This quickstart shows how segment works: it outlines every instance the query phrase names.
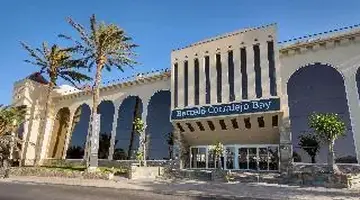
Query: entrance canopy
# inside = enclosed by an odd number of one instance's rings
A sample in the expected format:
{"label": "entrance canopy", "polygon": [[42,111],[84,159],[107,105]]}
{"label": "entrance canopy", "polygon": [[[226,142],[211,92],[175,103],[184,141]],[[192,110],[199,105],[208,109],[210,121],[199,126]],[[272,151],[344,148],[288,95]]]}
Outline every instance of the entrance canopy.
{"label": "entrance canopy", "polygon": [[224,144],[279,144],[280,137],[278,125],[282,113],[279,111],[273,111],[271,112],[242,115],[200,118],[181,120],[173,120],[173,124],[176,130],[182,134],[189,145],[209,145],[217,143],[215,142],[220,142]]}

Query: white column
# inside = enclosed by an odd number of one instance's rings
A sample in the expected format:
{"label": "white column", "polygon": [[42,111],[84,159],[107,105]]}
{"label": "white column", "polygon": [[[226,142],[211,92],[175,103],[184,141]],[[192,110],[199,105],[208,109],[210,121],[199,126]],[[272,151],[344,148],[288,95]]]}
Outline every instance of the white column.
{"label": "white column", "polygon": [[40,158],[41,160],[46,159],[48,149],[47,149],[51,140],[52,136],[52,132],[54,124],[55,116],[50,116],[46,119],[45,130],[45,131],[42,143]]}
{"label": "white column", "polygon": [[271,96],[270,93],[270,86],[269,67],[269,62],[267,57],[268,51],[267,47],[267,43],[262,43],[258,46],[260,46],[260,57],[261,75],[261,80],[262,94],[262,98],[268,98]]}
{"label": "white column", "polygon": [[111,133],[110,144],[109,151],[108,160],[113,160],[113,156],[115,148],[116,133],[118,120],[119,114],[119,109],[123,100],[119,100],[119,101],[114,102],[114,115],[112,125],[112,129]]}
{"label": "white column", "polygon": [[239,164],[238,160],[239,154],[238,156],[239,152],[238,149],[239,149],[236,145],[235,147],[235,151],[234,156],[235,156],[234,160],[235,164],[234,168],[237,169],[239,169]]}
{"label": "white column", "polygon": [[75,112],[74,110],[70,110],[69,124],[67,128],[65,142],[63,152],[62,158],[65,159],[66,159],[67,152],[69,144],[71,140],[72,134],[72,127],[75,126],[73,123],[74,116]]}
{"label": "white column", "polygon": [[145,128],[144,134],[140,136],[139,141],[139,147],[140,151],[142,149],[141,142],[141,138],[147,137],[146,138],[146,149],[144,153],[145,158],[149,156],[149,145],[150,139],[148,134],[147,133],[147,122],[148,108],[151,97],[147,97],[147,96],[145,97],[140,97],[142,101],[143,105],[143,109],[142,113],[141,118],[144,124]]}
{"label": "white column", "polygon": [[198,59],[199,63],[199,104],[202,105],[206,104],[206,83],[205,66],[205,60],[204,55],[201,54]]}
{"label": "white column", "polygon": [[195,63],[194,65],[194,60],[193,58],[189,58],[188,61],[188,106],[192,107],[193,106],[195,105],[195,95],[194,91],[195,83],[195,73],[194,69]]}
{"label": "white column", "polygon": [[210,104],[217,104],[217,79],[216,62],[216,54],[211,54],[209,55],[210,67],[210,86],[211,89],[210,94]]}
{"label": "white column", "polygon": [[230,93],[229,88],[230,88],[229,81],[229,73],[228,68],[229,70],[228,61],[228,52],[226,51],[221,53],[221,60],[222,78],[222,103],[228,103],[230,99],[229,96]]}
{"label": "white column", "polygon": [[184,61],[179,61],[178,64],[178,108],[183,108],[184,106]]}
{"label": "white column", "polygon": [[346,93],[347,100],[348,104],[352,130],[356,155],[359,164],[360,162],[360,111],[358,89],[356,81],[356,70],[348,70],[344,75],[344,81]]}
{"label": "white column", "polygon": [[235,97],[235,101],[240,101],[242,98],[242,82],[241,67],[240,50],[240,48],[235,48],[233,51],[234,72],[234,83]]}
{"label": "white column", "polygon": [[248,99],[254,99],[256,98],[255,83],[255,79],[254,60],[254,55],[253,46],[251,45],[247,45],[246,48],[246,61],[247,59],[246,66],[246,71],[248,79]]}

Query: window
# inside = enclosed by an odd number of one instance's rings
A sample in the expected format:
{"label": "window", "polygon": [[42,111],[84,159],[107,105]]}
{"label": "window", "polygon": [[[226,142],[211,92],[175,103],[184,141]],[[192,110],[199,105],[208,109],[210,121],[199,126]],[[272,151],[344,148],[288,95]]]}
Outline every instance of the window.
{"label": "window", "polygon": [[186,124],[191,132],[194,132],[195,130],[191,124],[190,123],[186,123]]}
{"label": "window", "polygon": [[210,130],[214,131],[215,129],[215,127],[212,121],[207,121],[208,125],[210,129]]}
{"label": "window", "polygon": [[181,132],[185,132],[185,130],[183,128],[180,123],[178,123],[176,124],[178,128]]}
{"label": "window", "polygon": [[205,101],[206,99],[206,104],[210,104],[210,99],[211,95],[210,97],[211,92],[210,79],[210,65],[209,67],[210,63],[209,56],[205,56],[205,73],[206,89],[205,87],[206,91],[206,97]]}
{"label": "window", "polygon": [[201,131],[205,131],[205,129],[201,122],[196,122],[197,125]]}
{"label": "window", "polygon": [[177,108],[178,106],[178,65],[176,62],[174,65],[174,97],[173,95],[174,101],[174,108]]}
{"label": "window", "polygon": [[241,56],[240,54],[241,60],[241,67],[242,85],[242,99],[248,99],[248,86],[247,69],[247,65],[246,48],[241,48]]}
{"label": "window", "polygon": [[221,103],[222,101],[222,73],[221,58],[220,54],[216,54],[216,64],[217,80],[217,103]]}
{"label": "window", "polygon": [[277,127],[278,125],[278,115],[274,115],[276,116],[272,116],[272,125],[273,127]]}
{"label": "window", "polygon": [[234,129],[238,129],[239,127],[237,121],[237,119],[232,119],[231,122],[233,126]]}
{"label": "window", "polygon": [[226,126],[225,122],[222,118],[222,120],[219,120],[220,125],[222,130],[226,130],[227,129]]}
{"label": "window", "polygon": [[188,61],[185,61],[184,64],[184,105],[185,107],[188,106]]}
{"label": "window", "polygon": [[204,147],[200,147],[202,148],[191,148],[191,166],[189,167],[194,168],[206,168],[206,148]]}
{"label": "window", "polygon": [[234,81],[234,66],[233,55],[233,51],[229,51],[228,54],[228,76],[229,92],[229,101],[231,102],[235,100],[235,96]]}
{"label": "window", "polygon": [[194,86],[195,84],[194,90],[195,94],[194,95],[195,101],[195,105],[199,105],[199,60],[196,58],[194,61]]}
{"label": "window", "polygon": [[270,87],[270,95],[273,96],[277,96],[277,91],[276,74],[275,64],[274,51],[274,43],[273,41],[269,41],[267,42],[268,48],[268,53],[269,69]]}
{"label": "window", "polygon": [[246,130],[247,129],[251,129],[251,127],[250,118],[245,118],[244,120]]}
{"label": "window", "polygon": [[257,118],[258,122],[258,126],[261,128],[264,128],[265,126],[264,117],[259,117]]}
{"label": "window", "polygon": [[261,74],[260,57],[260,49],[259,45],[253,45],[254,55],[254,62],[255,80],[255,86],[256,98],[261,98],[262,96],[262,89]]}

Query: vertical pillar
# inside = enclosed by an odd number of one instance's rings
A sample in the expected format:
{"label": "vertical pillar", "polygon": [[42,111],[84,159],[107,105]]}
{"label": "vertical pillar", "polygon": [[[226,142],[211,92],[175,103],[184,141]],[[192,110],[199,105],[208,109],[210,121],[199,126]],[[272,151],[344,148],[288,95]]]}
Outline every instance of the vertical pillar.
{"label": "vertical pillar", "polygon": [[73,121],[74,123],[74,116],[75,112],[74,110],[70,110],[69,122],[69,126],[67,128],[66,133],[66,137],[64,141],[65,142],[63,151],[62,156],[63,159],[66,159],[67,154],[67,150],[71,139],[73,127],[74,126]]}
{"label": "vertical pillar", "polygon": [[240,149],[236,146],[235,147],[235,151],[234,156],[235,156],[234,160],[235,164],[234,168],[237,169],[239,169],[239,159],[238,161],[239,155],[238,156],[239,152],[238,150]]}
{"label": "vertical pillar", "polygon": [[216,54],[209,53],[209,60],[210,64],[209,69],[210,67],[210,83],[211,87],[210,88],[210,104],[217,104],[217,79],[216,62]]}
{"label": "vertical pillar", "polygon": [[194,91],[195,83],[195,70],[194,72],[195,66],[195,62],[193,58],[189,58],[188,61],[188,75],[187,73],[188,79],[188,106],[192,107],[193,106],[195,105],[195,89]]}
{"label": "vertical pillar", "polygon": [[234,49],[233,50],[233,54],[234,72],[234,83],[235,97],[235,101],[240,101],[242,98],[242,84],[241,67],[240,50],[240,48],[236,48]]}
{"label": "vertical pillar", "polygon": [[145,151],[143,151],[146,160],[148,158],[149,148],[150,137],[149,136],[147,133],[147,124],[148,106],[149,102],[151,97],[145,96],[147,97],[140,97],[142,101],[143,105],[143,111],[141,117],[142,120],[144,124],[145,129],[143,134],[141,136],[140,134],[139,143],[139,150],[144,150],[141,143],[142,138],[145,139]]}
{"label": "vertical pillar", "polygon": [[292,142],[290,124],[289,114],[289,110],[285,108],[284,110],[283,108],[283,113],[281,117],[281,122],[279,127],[280,141],[279,149],[280,155],[280,171],[284,173],[288,173],[292,164]]}
{"label": "vertical pillar", "polygon": [[179,108],[183,108],[184,106],[184,70],[184,61],[182,60],[178,62],[178,106]]}
{"label": "vertical pillar", "polygon": [[260,44],[260,58],[261,74],[262,92],[262,94],[263,98],[267,98],[271,96],[270,93],[270,83],[269,70],[268,51],[267,44],[266,42]]}
{"label": "vertical pillar", "polygon": [[248,99],[255,99],[256,97],[255,82],[255,78],[254,59],[254,53],[253,46],[251,45],[247,45],[246,48],[246,56],[247,60],[246,65],[248,81]]}
{"label": "vertical pillar", "polygon": [[206,84],[205,79],[206,81],[205,70],[205,59],[203,55],[202,55],[198,57],[199,65],[199,104],[202,105],[206,104]]}
{"label": "vertical pillar", "polygon": [[121,104],[123,100],[119,101],[115,101],[114,104],[114,115],[112,125],[112,129],[111,133],[110,144],[109,151],[108,160],[113,160],[113,156],[115,148],[115,144],[116,136],[117,125],[119,114],[119,109]]}
{"label": "vertical pillar", "polygon": [[229,94],[230,94],[229,87],[229,74],[228,57],[228,51],[224,50],[226,51],[221,54],[221,59],[222,77],[222,103],[226,103],[230,101]]}
{"label": "vertical pillar", "polygon": [[47,154],[48,147],[51,140],[51,137],[54,123],[55,117],[51,114],[49,113],[50,117],[49,115],[47,119],[46,120],[44,134],[42,145],[40,153],[40,158],[41,162],[46,158]]}
{"label": "vertical pillar", "polygon": [[360,163],[360,110],[358,90],[356,79],[357,72],[356,68],[355,68],[345,71],[344,74],[344,81],[347,100],[348,105],[349,109],[349,113],[351,122],[351,126],[352,130],[355,149],[358,163]]}

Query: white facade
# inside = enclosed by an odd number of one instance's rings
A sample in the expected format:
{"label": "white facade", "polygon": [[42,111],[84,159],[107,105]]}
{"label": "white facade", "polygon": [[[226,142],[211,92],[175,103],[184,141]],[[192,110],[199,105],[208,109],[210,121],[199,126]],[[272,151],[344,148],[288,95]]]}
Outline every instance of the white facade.
{"label": "white facade", "polygon": [[[292,143],[290,121],[287,91],[287,84],[291,76],[299,69],[315,63],[319,63],[333,67],[340,73],[343,78],[350,117],[352,134],[356,157],[360,162],[360,115],[359,98],[356,75],[360,64],[360,30],[354,29],[340,33],[326,36],[313,41],[306,41],[280,46],[274,44],[275,53],[276,95],[270,94],[269,70],[264,65],[268,66],[267,50],[265,43],[271,41],[276,41],[276,25],[268,26],[236,32],[198,43],[172,53],[171,58],[172,66],[178,62],[178,80],[184,80],[183,60],[188,60],[188,72],[194,72],[194,59],[198,57],[199,65],[199,104],[195,106],[196,100],[194,94],[195,78],[193,73],[188,73],[188,103],[185,107],[184,83],[178,84],[178,94],[177,107],[174,103],[174,78],[169,71],[163,71],[156,74],[149,74],[129,81],[102,87],[100,95],[102,100],[107,100],[112,102],[115,108],[114,119],[118,118],[118,110],[123,101],[129,96],[137,96],[141,99],[143,106],[142,118],[145,122],[148,114],[148,105],[152,96],[160,91],[171,91],[171,109],[190,107],[211,104],[230,103],[228,68],[227,59],[229,49],[233,51],[234,71],[234,102],[238,102],[243,100],[242,80],[235,77],[241,77],[241,54],[240,49],[244,47],[247,49],[247,58],[248,100],[257,99],[256,95],[253,50],[253,44],[260,44],[260,53],[262,92],[261,98],[280,97],[281,107],[279,112],[274,112],[281,118],[279,127],[268,129],[279,135],[279,145]],[[13,102],[18,105],[27,105],[29,109],[29,119],[24,125],[24,138],[29,141],[36,142],[39,124],[43,117],[40,113],[44,107],[44,97],[45,86],[30,80],[26,79],[15,83]],[[41,155],[42,159],[50,158],[48,152],[51,145],[54,124],[53,119],[61,108],[69,108],[70,112],[70,123],[71,125],[76,110],[80,105],[85,104],[91,105],[90,91],[59,91],[53,94],[53,108],[52,117],[48,119],[47,128]],[[216,70],[216,54],[220,54],[222,66],[222,85],[221,102],[217,98],[217,87]],[[209,56],[210,62],[210,79],[211,83],[210,102],[206,103],[205,63],[204,56]],[[35,148],[31,146],[23,147],[22,157],[30,165],[35,156]],[[113,159],[113,155],[117,124],[117,119],[112,122],[111,143],[108,159]],[[67,126],[66,141],[63,148],[65,153],[70,144],[72,126]],[[250,115],[252,122],[256,123],[256,115]],[[257,129],[252,132],[248,130],[247,134],[256,134]],[[264,117],[270,117],[275,113],[270,113]],[[232,123],[225,118],[225,124]],[[266,123],[271,121],[271,118],[266,118]],[[286,148],[280,147],[280,152]],[[244,116],[239,116],[243,121]],[[306,153],[301,155],[306,157]],[[66,154],[61,157],[65,158]],[[203,137],[207,136],[199,134]]]}

